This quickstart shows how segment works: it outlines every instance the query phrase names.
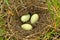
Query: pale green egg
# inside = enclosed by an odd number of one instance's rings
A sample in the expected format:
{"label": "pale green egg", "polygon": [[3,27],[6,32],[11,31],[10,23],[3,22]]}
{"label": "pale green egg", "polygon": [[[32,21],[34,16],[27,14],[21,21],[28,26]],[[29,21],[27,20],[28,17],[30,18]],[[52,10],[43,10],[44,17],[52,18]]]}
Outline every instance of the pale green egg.
{"label": "pale green egg", "polygon": [[28,24],[24,24],[20,26],[22,27],[21,28],[25,30],[32,30],[32,25]]}
{"label": "pale green egg", "polygon": [[22,23],[23,22],[27,22],[30,18],[30,14],[26,14],[28,15],[23,15],[21,18]]}
{"label": "pale green egg", "polygon": [[39,15],[37,14],[33,14],[30,21],[31,21],[31,24],[35,24],[38,20],[39,19]]}

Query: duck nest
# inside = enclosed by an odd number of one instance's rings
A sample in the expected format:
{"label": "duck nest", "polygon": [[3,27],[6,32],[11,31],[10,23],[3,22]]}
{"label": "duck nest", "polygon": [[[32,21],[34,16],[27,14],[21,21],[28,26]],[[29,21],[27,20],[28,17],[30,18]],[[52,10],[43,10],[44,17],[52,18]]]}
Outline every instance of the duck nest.
{"label": "duck nest", "polygon": [[[17,38],[17,40],[23,40],[31,38],[42,35],[42,33],[47,31],[50,27],[49,25],[52,25],[52,21],[51,16],[48,10],[47,5],[45,0],[9,0],[9,6],[7,7],[6,8],[8,8],[7,11],[9,10],[9,11],[6,18],[6,26],[7,24],[6,28],[9,29],[7,31],[11,34],[13,34],[13,37]],[[21,22],[20,17],[25,14],[27,14],[28,13],[32,15],[35,13],[37,13],[39,15],[39,19],[36,24],[31,25],[33,26],[33,29],[29,31],[23,30],[21,27],[22,24],[25,24]],[[31,24],[29,20],[28,22],[25,22]],[[5,8],[4,8],[4,9],[5,9]]]}

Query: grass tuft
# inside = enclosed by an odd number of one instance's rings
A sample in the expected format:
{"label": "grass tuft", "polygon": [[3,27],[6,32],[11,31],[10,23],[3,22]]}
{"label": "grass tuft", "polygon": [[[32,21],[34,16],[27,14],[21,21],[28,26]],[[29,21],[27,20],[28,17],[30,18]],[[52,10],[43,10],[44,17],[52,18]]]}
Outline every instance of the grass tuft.
{"label": "grass tuft", "polygon": [[8,7],[9,5],[9,1],[8,0],[4,0],[4,2]]}
{"label": "grass tuft", "polygon": [[51,14],[52,20],[53,18],[55,25],[56,23],[56,27],[58,27],[60,24],[60,4],[58,0],[47,0],[48,8],[48,9]]}

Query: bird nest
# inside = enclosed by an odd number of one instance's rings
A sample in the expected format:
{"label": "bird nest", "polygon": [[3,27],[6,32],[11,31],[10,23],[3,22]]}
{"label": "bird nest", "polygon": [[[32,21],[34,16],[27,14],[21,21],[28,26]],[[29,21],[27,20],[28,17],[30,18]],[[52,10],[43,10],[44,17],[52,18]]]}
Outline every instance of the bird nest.
{"label": "bird nest", "polygon": [[[47,10],[48,8],[47,8],[46,1],[43,1],[41,0],[40,2],[39,0],[9,0],[9,7],[8,7],[8,10],[9,10],[8,15],[7,15],[7,19],[6,20],[7,23],[6,22],[8,29],[9,32],[12,33],[14,37],[17,38],[17,40],[24,40],[32,37],[35,37],[36,35],[41,35],[43,32],[46,32],[46,30],[48,30],[50,28],[49,25],[51,25],[52,24],[52,20],[51,19],[50,13],[48,12],[48,10]],[[28,13],[31,14],[31,15],[35,13],[37,13],[39,15],[39,19],[36,24],[31,25],[33,26],[33,29],[29,31],[24,30],[21,28],[21,25],[24,24],[21,22],[20,18],[23,15]],[[31,24],[30,21],[27,22],[25,22]],[[10,12],[10,11],[12,11]],[[10,13],[10,14],[9,14]]]}

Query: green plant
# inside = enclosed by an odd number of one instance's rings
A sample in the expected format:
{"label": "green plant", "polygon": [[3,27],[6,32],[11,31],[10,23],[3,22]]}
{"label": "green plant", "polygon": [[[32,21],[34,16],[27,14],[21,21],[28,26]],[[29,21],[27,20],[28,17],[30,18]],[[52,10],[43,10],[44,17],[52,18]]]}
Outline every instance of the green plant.
{"label": "green plant", "polygon": [[9,0],[4,0],[4,2],[8,7],[9,5]]}
{"label": "green plant", "polygon": [[56,27],[58,27],[60,23],[60,4],[59,0],[47,0],[48,8],[48,9],[51,14],[52,18],[54,21],[56,25]]}
{"label": "green plant", "polygon": [[54,37],[60,34],[60,33],[55,31],[55,30],[51,28],[44,36],[42,39],[43,40],[45,40],[47,37],[47,40],[53,39]]}
{"label": "green plant", "polygon": [[0,29],[0,36],[4,36],[3,35],[5,32],[5,30],[1,28]]}
{"label": "green plant", "polygon": [[[52,20],[53,20],[54,26],[55,28],[59,27],[60,23],[60,4],[59,0],[47,0],[48,11],[50,12]],[[49,40],[53,38],[55,36],[59,34],[60,34],[60,33],[56,31],[53,29],[51,31],[46,33],[43,38],[43,40]]]}

